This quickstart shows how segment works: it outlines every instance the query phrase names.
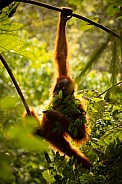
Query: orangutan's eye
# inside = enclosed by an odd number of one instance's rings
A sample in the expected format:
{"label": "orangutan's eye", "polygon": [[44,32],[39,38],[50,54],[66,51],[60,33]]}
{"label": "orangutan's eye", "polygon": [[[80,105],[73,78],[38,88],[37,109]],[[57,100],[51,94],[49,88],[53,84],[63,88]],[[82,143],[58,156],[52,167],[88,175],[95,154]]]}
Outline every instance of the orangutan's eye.
{"label": "orangutan's eye", "polygon": [[60,87],[59,83],[57,86],[58,90]]}

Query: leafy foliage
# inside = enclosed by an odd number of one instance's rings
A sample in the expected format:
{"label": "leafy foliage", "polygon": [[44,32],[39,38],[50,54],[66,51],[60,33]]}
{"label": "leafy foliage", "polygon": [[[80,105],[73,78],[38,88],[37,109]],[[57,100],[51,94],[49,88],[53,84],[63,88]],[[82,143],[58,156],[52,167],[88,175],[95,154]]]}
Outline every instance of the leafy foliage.
{"label": "leafy foliage", "polygon": [[10,21],[9,17],[12,12],[15,6],[15,8],[16,8],[15,4],[14,6],[11,7],[11,5],[8,9],[8,7],[2,10],[2,13],[0,15],[0,53],[2,53],[8,51],[14,53],[20,54],[24,56],[28,57],[28,58],[33,60],[33,56],[25,50],[23,46],[24,44],[21,38],[21,41],[19,37],[15,32],[15,31],[20,30],[18,29],[22,28],[23,24]]}
{"label": "leafy foliage", "polygon": [[[69,120],[70,121],[70,125],[69,125],[68,129],[72,134],[73,132],[73,136],[76,137],[78,133],[78,126],[82,126],[81,125],[86,123],[87,122],[86,119],[86,114],[85,109],[82,108],[84,107],[82,107],[79,99],[74,97],[75,96],[67,96],[67,97],[63,99],[62,94],[62,89],[61,91],[60,89],[59,94],[52,98],[52,102],[50,104],[47,108],[49,111],[49,109],[53,110],[53,107],[59,106],[58,107],[54,109],[60,112],[66,116]],[[57,131],[61,132],[63,128],[60,123],[60,122],[57,121],[56,123],[56,127],[54,128],[53,132]],[[59,105],[60,103],[60,107]]]}
{"label": "leafy foliage", "polygon": [[[112,15],[116,14],[120,14],[121,12],[122,2],[119,0],[106,0],[109,4],[107,11],[108,15],[112,16]],[[121,16],[120,18],[122,18]]]}

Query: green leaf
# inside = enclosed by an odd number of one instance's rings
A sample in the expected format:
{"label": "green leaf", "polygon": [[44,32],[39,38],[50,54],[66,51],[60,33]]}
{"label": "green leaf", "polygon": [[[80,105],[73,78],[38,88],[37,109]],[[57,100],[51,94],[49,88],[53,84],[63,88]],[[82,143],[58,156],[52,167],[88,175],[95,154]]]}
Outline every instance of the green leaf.
{"label": "green leaf", "polygon": [[[80,29],[86,31],[84,30],[88,30],[94,27],[95,26],[87,23],[88,22],[82,21],[81,21],[80,25]],[[91,20],[95,21],[93,22],[98,22],[99,19],[97,18],[91,18]]]}
{"label": "green leaf", "polygon": [[112,141],[118,138],[122,141],[122,128],[115,128],[117,129],[113,129],[108,131],[101,137],[100,142],[104,140],[105,143],[108,144],[111,142],[114,142]]}
{"label": "green leaf", "polygon": [[105,0],[110,3],[109,4],[107,11],[108,16],[114,16],[116,14],[120,14],[121,16],[121,12],[122,2],[121,0]]}
{"label": "green leaf", "polygon": [[[48,143],[47,143],[41,138],[37,136],[32,135],[32,129],[25,126],[21,124],[17,124],[17,125],[12,126],[14,127],[9,127],[9,128],[6,133],[7,137],[7,139],[12,140],[14,141],[15,139],[15,145],[20,148],[24,148],[31,151],[47,151],[48,147]],[[30,126],[32,126],[31,124]],[[17,142],[17,146],[16,144]],[[34,133],[34,130],[33,131]]]}
{"label": "green leaf", "polygon": [[19,37],[15,35],[9,34],[0,34],[0,53],[4,52],[9,51],[12,53],[15,53],[23,56],[29,59],[34,61],[34,56],[31,51],[31,50],[29,51],[28,52],[24,46],[23,46],[24,44],[22,40],[19,40]]}
{"label": "green leaf", "polygon": [[119,9],[116,7],[115,9],[112,4],[111,6],[109,6],[107,10],[107,14],[110,16],[112,16],[117,13],[118,13]]}
{"label": "green leaf", "polygon": [[13,16],[12,15],[16,12],[17,8],[20,3],[18,2],[14,3],[13,3],[10,5],[9,5],[8,9],[9,7],[9,11],[8,16],[9,18]]}
{"label": "green leaf", "polygon": [[18,30],[23,27],[23,24],[14,22],[11,22],[7,20],[3,21],[5,22],[0,22],[0,33],[7,32],[7,33],[12,32]]}
{"label": "green leaf", "polygon": [[13,52],[14,53],[20,50],[21,47],[22,49],[23,43],[23,42],[17,39],[19,38],[15,35],[9,34],[0,34],[0,53],[7,51]]}
{"label": "green leaf", "polygon": [[[15,53],[25,57],[28,59],[33,60],[31,61],[35,61],[35,58],[32,52],[31,53],[31,48],[28,48],[23,47],[23,44],[22,47],[17,51],[15,51]],[[28,49],[30,50],[28,52],[27,48]]]}
{"label": "green leaf", "polygon": [[50,183],[55,182],[55,180],[53,176],[54,175],[51,175],[49,170],[47,170],[42,173],[42,174],[45,180],[49,182]]}
{"label": "green leaf", "polygon": [[94,26],[82,21],[80,25],[80,29],[84,31],[88,30],[94,27]]}

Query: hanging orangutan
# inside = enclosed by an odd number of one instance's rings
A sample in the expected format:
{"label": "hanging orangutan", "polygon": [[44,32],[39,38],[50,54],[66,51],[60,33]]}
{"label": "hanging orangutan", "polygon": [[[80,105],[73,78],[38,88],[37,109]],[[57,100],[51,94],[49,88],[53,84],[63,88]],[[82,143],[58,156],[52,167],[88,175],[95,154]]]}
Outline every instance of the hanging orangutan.
{"label": "hanging orangutan", "polygon": [[[53,145],[58,150],[63,153],[70,157],[72,156],[76,159],[79,164],[82,163],[83,168],[89,169],[91,164],[88,158],[82,153],[77,148],[73,147],[69,141],[69,136],[77,143],[85,143],[88,139],[88,135],[87,120],[88,122],[87,114],[85,111],[83,102],[76,98],[74,94],[75,90],[75,83],[71,77],[69,67],[69,63],[67,58],[68,54],[68,48],[66,34],[66,25],[67,21],[71,18],[72,14],[72,10],[68,8],[63,8],[59,19],[58,25],[56,42],[55,51],[55,61],[54,65],[55,75],[55,84],[54,82],[51,98],[49,105],[49,109],[48,107],[43,113],[41,120],[36,113],[32,109],[31,113],[34,118],[39,122],[40,128],[37,133],[39,136],[43,137]],[[28,115],[24,114],[24,117]]]}

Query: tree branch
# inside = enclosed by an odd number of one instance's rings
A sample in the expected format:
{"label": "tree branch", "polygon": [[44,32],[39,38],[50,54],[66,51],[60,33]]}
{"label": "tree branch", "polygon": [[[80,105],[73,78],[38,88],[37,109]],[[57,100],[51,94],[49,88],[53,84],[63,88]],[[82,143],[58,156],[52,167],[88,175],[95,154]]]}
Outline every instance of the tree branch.
{"label": "tree branch", "polygon": [[23,103],[25,108],[28,115],[31,115],[31,113],[27,103],[20,88],[12,72],[11,68],[10,68],[5,60],[1,54],[0,55],[0,60],[1,60],[9,75],[14,84],[17,91]]}
{"label": "tree branch", "polygon": [[[60,12],[64,11],[61,9],[63,8],[59,8],[55,6],[54,6],[44,3],[32,0],[14,0],[16,1],[10,0],[2,0],[2,3],[0,0],[0,10],[7,6],[13,2],[21,2],[35,5],[40,6],[45,8],[54,10]],[[119,35],[113,31],[106,27],[87,18],[86,18],[83,16],[73,13],[72,12],[72,16],[76,18],[80,19],[88,23],[97,27],[102,30],[107,31],[105,32],[109,33],[115,37],[119,39],[121,38],[120,35]]]}
{"label": "tree branch", "polygon": [[60,12],[62,12],[62,8],[57,8],[59,7],[54,6],[44,3],[38,1],[32,0],[15,0],[15,2],[21,2],[35,5],[40,6],[45,8],[54,10]]}
{"label": "tree branch", "polygon": [[119,39],[120,39],[120,35],[119,35],[108,28],[104,26],[89,19],[77,14],[73,13],[72,16],[73,16],[84,21],[89,23],[90,24],[95,26],[102,30],[107,31],[105,32],[109,33],[115,37]]}
{"label": "tree branch", "polygon": [[0,10],[1,10],[9,5],[14,1],[12,0],[0,0]]}
{"label": "tree branch", "polygon": [[[72,12],[72,16],[76,18],[80,19],[86,22],[99,28],[100,29],[101,29],[107,32],[108,33],[109,33],[115,37],[119,39],[120,39],[120,35],[119,35],[108,28],[104,26],[89,19],[77,14],[73,13]],[[60,12],[64,11],[61,9],[63,8],[59,8],[55,6],[54,6],[44,3],[36,1],[30,0],[14,0],[17,2],[22,2],[31,4],[43,7],[54,10]]]}
{"label": "tree branch", "polygon": [[103,94],[107,92],[118,85],[122,83],[122,81],[121,81],[116,84],[112,86],[97,96],[96,98],[98,98],[103,95]]}

